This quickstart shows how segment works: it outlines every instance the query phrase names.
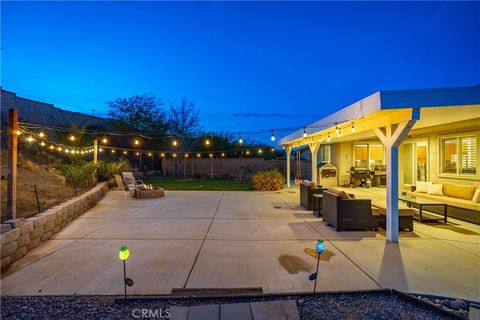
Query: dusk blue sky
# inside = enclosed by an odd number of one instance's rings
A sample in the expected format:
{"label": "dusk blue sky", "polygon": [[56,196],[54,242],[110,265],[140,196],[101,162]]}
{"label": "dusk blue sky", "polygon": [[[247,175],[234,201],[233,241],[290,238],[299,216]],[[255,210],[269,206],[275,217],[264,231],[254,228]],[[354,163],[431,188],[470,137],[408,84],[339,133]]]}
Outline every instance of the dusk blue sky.
{"label": "dusk blue sky", "polygon": [[168,101],[178,101],[184,96],[194,100],[201,111],[201,122],[207,130],[240,131],[281,127],[301,127],[379,90],[480,85],[480,3],[414,2],[397,3],[387,2],[309,2],[299,3],[279,2],[194,3],[140,2],[2,2],[1,41],[2,87],[25,97],[53,103],[62,108],[90,113],[90,109],[97,109],[98,114],[106,114],[106,101],[144,92],[152,92]]}

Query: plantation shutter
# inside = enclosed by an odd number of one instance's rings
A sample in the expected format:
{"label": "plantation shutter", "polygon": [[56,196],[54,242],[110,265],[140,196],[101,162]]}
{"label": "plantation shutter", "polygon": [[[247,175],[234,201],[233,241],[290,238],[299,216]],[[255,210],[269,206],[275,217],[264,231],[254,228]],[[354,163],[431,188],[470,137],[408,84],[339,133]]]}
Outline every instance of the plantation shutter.
{"label": "plantation shutter", "polygon": [[477,140],[475,136],[470,137],[464,137],[460,138],[460,158],[461,156],[459,172],[461,174],[476,174],[477,150]]}
{"label": "plantation shutter", "polygon": [[458,157],[457,150],[457,138],[447,138],[442,140],[442,173],[448,173],[457,174],[457,161]]}

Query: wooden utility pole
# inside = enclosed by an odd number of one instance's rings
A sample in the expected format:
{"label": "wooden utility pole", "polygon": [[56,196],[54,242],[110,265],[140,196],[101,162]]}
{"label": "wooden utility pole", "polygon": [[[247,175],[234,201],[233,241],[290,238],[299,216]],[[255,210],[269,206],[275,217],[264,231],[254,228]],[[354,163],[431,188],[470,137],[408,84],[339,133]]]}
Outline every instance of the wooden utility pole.
{"label": "wooden utility pole", "polygon": [[96,164],[98,159],[98,142],[96,138],[94,141],[94,151],[93,160],[94,164]]}
{"label": "wooden utility pole", "polygon": [[18,137],[17,133],[18,129],[18,109],[9,109],[8,120],[9,121],[8,128],[8,139],[9,147],[8,151],[7,178],[7,210],[6,214],[7,220],[16,219],[16,199],[17,171],[17,141]]}

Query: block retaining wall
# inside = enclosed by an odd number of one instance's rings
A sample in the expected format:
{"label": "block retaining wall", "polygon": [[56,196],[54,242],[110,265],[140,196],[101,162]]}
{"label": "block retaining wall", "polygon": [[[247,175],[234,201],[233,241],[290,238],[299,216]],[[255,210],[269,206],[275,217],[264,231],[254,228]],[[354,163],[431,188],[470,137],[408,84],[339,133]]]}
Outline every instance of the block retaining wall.
{"label": "block retaining wall", "polygon": [[10,225],[2,224],[2,228],[1,241],[1,271],[6,270],[12,263],[21,258],[29,251],[36,247],[42,242],[51,238],[54,234],[59,232],[65,225],[92,207],[101,200],[108,190],[108,183],[101,183],[90,190],[61,204],[47,210],[30,218],[15,220],[15,228],[8,230]]}

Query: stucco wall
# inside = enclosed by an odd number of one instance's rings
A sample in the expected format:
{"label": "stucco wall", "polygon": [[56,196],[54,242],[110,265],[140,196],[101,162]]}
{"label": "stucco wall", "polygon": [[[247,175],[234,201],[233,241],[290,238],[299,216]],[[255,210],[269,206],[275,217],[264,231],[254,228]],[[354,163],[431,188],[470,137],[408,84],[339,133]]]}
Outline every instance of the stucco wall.
{"label": "stucco wall", "polygon": [[58,108],[51,104],[37,101],[17,96],[15,93],[1,89],[0,91],[1,117],[5,120],[7,119],[8,109],[13,108],[18,109],[19,115],[19,121],[47,125],[52,125],[71,126],[72,124],[76,124],[80,126],[90,125],[95,126],[107,126],[106,120],[102,118],[96,117],[82,113],[69,111]]}

